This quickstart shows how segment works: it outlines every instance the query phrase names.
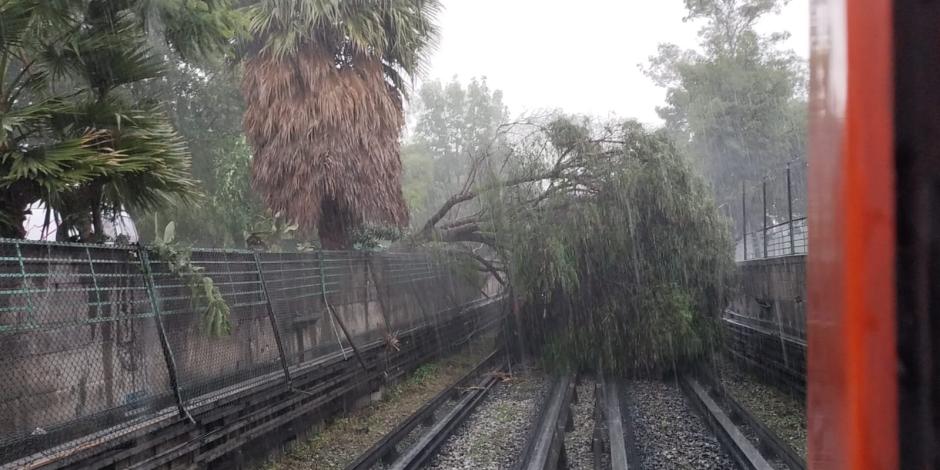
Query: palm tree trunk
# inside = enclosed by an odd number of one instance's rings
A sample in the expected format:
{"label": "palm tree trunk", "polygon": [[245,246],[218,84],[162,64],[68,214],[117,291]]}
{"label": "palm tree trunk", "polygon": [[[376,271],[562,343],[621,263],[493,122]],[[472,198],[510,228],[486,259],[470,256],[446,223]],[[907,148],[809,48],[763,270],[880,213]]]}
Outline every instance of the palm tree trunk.
{"label": "palm tree trunk", "polygon": [[18,182],[5,189],[0,192],[0,228],[0,237],[21,239],[26,237],[26,231],[24,226],[28,213],[27,209],[30,204],[38,199],[38,191],[31,182],[26,183]]}
{"label": "palm tree trunk", "polygon": [[327,200],[322,205],[322,210],[318,226],[318,233],[322,249],[333,250],[347,250],[352,248],[352,243],[350,229],[351,224],[344,210],[343,212],[333,200]]}

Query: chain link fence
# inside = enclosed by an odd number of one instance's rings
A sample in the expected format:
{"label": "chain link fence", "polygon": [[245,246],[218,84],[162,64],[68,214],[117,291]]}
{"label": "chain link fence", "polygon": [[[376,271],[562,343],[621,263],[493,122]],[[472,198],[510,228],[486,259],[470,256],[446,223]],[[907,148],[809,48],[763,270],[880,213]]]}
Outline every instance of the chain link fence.
{"label": "chain link fence", "polygon": [[783,169],[772,172],[759,182],[742,182],[739,196],[725,202],[720,207],[730,222],[735,240],[735,260],[739,261],[807,253],[808,247],[807,206],[807,164],[802,161],[792,161]]}
{"label": "chain link fence", "polygon": [[280,373],[289,384],[292,369],[330,353],[352,354],[355,344],[394,338],[397,332],[427,324],[436,325],[440,317],[479,298],[480,286],[458,278],[448,261],[427,253],[365,253],[361,252],[265,253],[236,250],[192,250],[191,261],[213,280],[230,309],[231,334],[218,337],[208,335],[188,284],[169,270],[167,263],[145,248],[0,240],[0,464],[83,440],[105,439],[119,427],[123,433],[171,413],[185,417],[192,407],[247,388]]}

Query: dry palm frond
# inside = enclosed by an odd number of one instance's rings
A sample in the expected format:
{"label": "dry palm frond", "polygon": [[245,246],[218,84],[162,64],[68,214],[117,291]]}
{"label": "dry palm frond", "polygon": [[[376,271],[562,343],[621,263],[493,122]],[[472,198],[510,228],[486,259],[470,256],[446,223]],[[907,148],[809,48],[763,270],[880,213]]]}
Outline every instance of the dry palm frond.
{"label": "dry palm frond", "polygon": [[366,0],[321,1],[305,0],[259,0],[246,9],[251,37],[247,43],[243,89],[247,107],[243,126],[254,151],[253,184],[270,210],[281,212],[307,230],[318,227],[322,245],[340,249],[349,243],[351,229],[364,223],[400,226],[406,225],[408,216],[400,185],[399,135],[403,124],[402,102],[406,79],[418,73],[436,37],[435,17],[440,7],[440,0],[403,0],[377,2]]}
{"label": "dry palm frond", "polygon": [[318,225],[324,210],[332,210],[357,223],[363,221],[401,225],[407,224],[408,215],[400,184],[401,166],[398,141],[403,123],[400,94],[386,82],[382,63],[376,58],[363,55],[354,56],[348,65],[338,66],[332,52],[311,46],[280,59],[264,53],[246,62],[243,86],[247,107],[244,120],[245,131],[254,150],[253,183],[271,210],[281,212],[307,230]]}
{"label": "dry palm frond", "polygon": [[386,333],[385,338],[386,345],[389,351],[400,351],[400,340],[398,337],[398,332],[393,333]]}

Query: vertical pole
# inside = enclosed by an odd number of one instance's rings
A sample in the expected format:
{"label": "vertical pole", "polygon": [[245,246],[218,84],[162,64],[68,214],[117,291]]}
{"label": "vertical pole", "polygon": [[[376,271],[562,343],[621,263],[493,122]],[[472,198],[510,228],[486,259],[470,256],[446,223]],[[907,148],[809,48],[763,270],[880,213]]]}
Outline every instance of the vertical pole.
{"label": "vertical pole", "polygon": [[180,390],[177,370],[174,356],[168,340],[163,322],[159,303],[155,289],[148,254],[146,248],[139,244],[138,249],[139,258],[143,269],[144,279],[156,324],[163,354],[167,367],[170,383],[173,390],[175,399],[180,417],[195,423],[195,421],[186,409],[184,405]]}
{"label": "vertical pole", "polygon": [[791,170],[789,162],[786,169],[787,194],[788,210],[788,218],[790,250],[790,255],[795,254],[794,230],[793,221],[793,205],[791,179]]}
{"label": "vertical pole", "polygon": [[16,251],[20,274],[22,279],[22,288],[26,295],[28,314],[30,326],[36,326],[34,315],[35,314],[35,310],[32,299],[32,289],[29,285],[28,278],[25,269],[24,259],[19,242],[14,242],[14,244]]}
{"label": "vertical pole", "polygon": [[[368,368],[359,350],[356,346],[351,335],[340,317],[329,302],[327,295],[325,284],[325,279],[323,263],[323,253],[321,249],[319,252],[320,260],[320,270],[321,292],[324,304],[332,318],[339,324],[340,328],[350,345],[357,359],[364,371],[368,372]],[[343,348],[341,342],[339,347]],[[345,359],[345,349],[343,353]]]}
{"label": "vertical pole", "polygon": [[280,362],[284,373],[285,379],[289,388],[293,388],[292,379],[283,345],[279,327],[263,272],[262,266],[259,255],[257,251],[253,251],[253,256],[262,290],[265,300],[266,309],[274,334],[276,345],[278,349]]}
{"label": "vertical pole", "polygon": [[742,195],[741,199],[742,203],[742,234],[743,246],[744,260],[748,260],[747,247],[747,221],[746,198],[746,188],[745,183],[746,182],[742,181]]}
{"label": "vertical pole", "polygon": [[765,177],[762,182],[762,192],[763,214],[763,229],[762,233],[763,245],[763,256],[764,258],[768,257],[768,240],[767,236],[768,226],[767,195],[767,181]]}

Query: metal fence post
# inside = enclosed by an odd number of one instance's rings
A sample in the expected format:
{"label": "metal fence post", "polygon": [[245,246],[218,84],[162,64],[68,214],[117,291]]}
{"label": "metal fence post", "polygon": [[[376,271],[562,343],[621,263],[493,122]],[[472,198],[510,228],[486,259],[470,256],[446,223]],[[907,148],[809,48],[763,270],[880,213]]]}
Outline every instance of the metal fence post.
{"label": "metal fence post", "polygon": [[286,356],[285,351],[280,333],[280,330],[264,275],[259,255],[257,251],[253,251],[253,256],[265,301],[266,310],[272,327],[281,365],[283,370],[286,382],[289,388],[293,388],[292,378]]}
{"label": "metal fence post", "polygon": [[[319,257],[320,269],[321,293],[324,304],[332,318],[340,325],[341,330],[349,343],[357,359],[364,371],[368,372],[368,368],[359,350],[355,344],[351,335],[340,317],[330,303],[327,296],[324,267],[323,263],[324,259],[323,252],[321,249],[318,253]],[[340,341],[340,348],[343,349],[344,358],[345,360],[345,351]]]}
{"label": "metal fence post", "polygon": [[144,279],[151,304],[158,332],[162,350],[168,372],[170,383],[173,390],[175,399],[180,417],[195,423],[195,421],[185,408],[180,389],[175,359],[163,324],[159,301],[157,297],[147,250],[144,246],[138,244],[138,253],[143,271]]}
{"label": "metal fence post", "polygon": [[788,213],[789,240],[790,242],[790,255],[795,254],[795,245],[794,236],[792,195],[791,176],[791,172],[790,163],[787,163],[786,173],[787,191]]}
{"label": "metal fence post", "polygon": [[765,177],[762,181],[762,193],[763,215],[763,229],[762,233],[763,243],[763,256],[764,258],[768,257],[768,240],[767,236],[768,226],[767,195],[767,181]]}
{"label": "metal fence post", "polygon": [[743,251],[743,256],[744,260],[748,260],[747,245],[747,222],[746,199],[746,183],[742,181],[742,229]]}

